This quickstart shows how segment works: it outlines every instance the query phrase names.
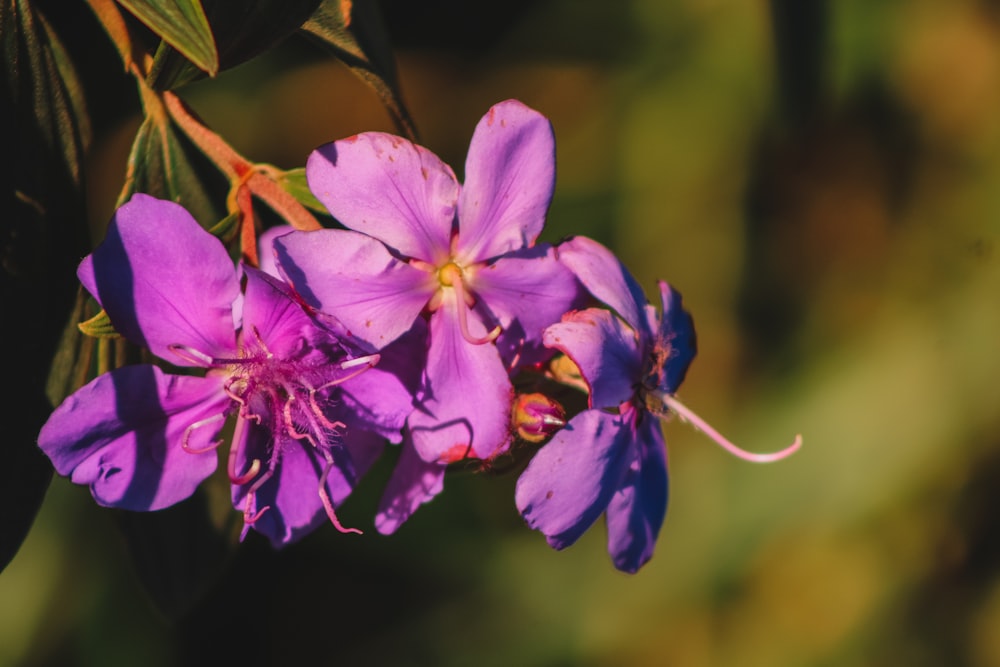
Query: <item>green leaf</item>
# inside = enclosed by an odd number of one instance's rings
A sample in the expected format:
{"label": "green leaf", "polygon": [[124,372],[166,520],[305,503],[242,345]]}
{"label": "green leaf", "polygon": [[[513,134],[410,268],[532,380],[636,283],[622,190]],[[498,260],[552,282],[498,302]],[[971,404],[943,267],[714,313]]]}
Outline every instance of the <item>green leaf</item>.
{"label": "green leaf", "polygon": [[225,217],[208,230],[212,234],[221,240],[226,244],[234,240],[240,228],[239,224],[241,217],[240,212],[234,212]]}
{"label": "green leaf", "polygon": [[219,58],[211,28],[200,0],[117,0],[121,4],[145,24],[165,42],[173,47],[202,70],[213,76],[219,71]]}
{"label": "green leaf", "polygon": [[209,222],[218,220],[225,214],[217,206],[215,202],[223,198],[227,185],[222,177],[163,113],[153,113],[145,118],[136,135],[128,162],[128,169],[122,201],[127,200],[135,191],[180,203],[203,225],[207,227]]}
{"label": "green leaf", "polygon": [[[409,112],[403,102],[390,43],[375,0],[356,0],[352,3],[341,0],[323,0],[316,11],[302,27],[304,31],[320,40],[359,77],[371,86],[382,101],[402,133],[411,139],[416,140],[416,130]],[[351,12],[345,17],[345,9]]]}
{"label": "green leaf", "polygon": [[101,310],[97,315],[77,325],[80,331],[89,336],[96,338],[117,338],[121,336],[115,329],[106,311]]}
{"label": "green leaf", "polygon": [[[242,0],[236,3],[229,0],[204,0],[203,4],[218,50],[220,71],[234,67],[272,48],[295,32],[313,12],[320,0]],[[182,54],[164,42],[157,50],[146,82],[156,90],[173,89],[203,77],[204,73],[193,66]]]}
{"label": "green leaf", "polygon": [[46,397],[48,370],[76,292],[75,268],[89,247],[85,209],[81,189],[83,155],[89,142],[90,126],[79,78],[56,32],[34,4],[26,0],[8,0],[0,4],[0,40],[4,57],[0,67],[0,144],[3,148],[0,178],[0,257],[0,298],[5,326],[0,327],[0,349],[17,351],[6,356],[4,377],[16,378],[16,391],[4,404],[0,419],[5,426],[3,453],[5,463],[0,470],[0,569],[4,568],[23,542],[43,499],[53,471],[50,462],[37,450],[37,433],[53,408]]}
{"label": "green leaf", "polygon": [[330,215],[325,206],[314,196],[307,183],[305,172],[305,168],[298,168],[282,172],[276,179],[276,180],[283,189],[294,197],[300,204],[314,211],[326,215]]}

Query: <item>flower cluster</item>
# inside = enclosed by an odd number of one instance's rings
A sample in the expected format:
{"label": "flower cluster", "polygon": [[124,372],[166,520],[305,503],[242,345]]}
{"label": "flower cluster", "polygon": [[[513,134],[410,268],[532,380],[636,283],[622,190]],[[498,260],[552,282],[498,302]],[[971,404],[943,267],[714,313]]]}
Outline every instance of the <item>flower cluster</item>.
{"label": "flower cluster", "polygon": [[[606,513],[610,552],[617,568],[634,573],[651,556],[667,503],[667,468],[660,418],[676,413],[734,452],[752,460],[780,458],[799,446],[756,459],[727,442],[678,401],[674,395],[695,353],[694,327],[675,290],[661,282],[661,314],[648,304],[635,280],[607,248],[580,236],[554,246],[537,242],[554,189],[555,155],[552,127],[542,115],[514,100],[494,105],[474,130],[462,182],[430,151],[396,136],[372,132],[327,144],[310,155],[306,171],[310,188],[343,228],[306,232],[277,227],[261,237],[261,266],[234,265],[226,248],[178,205],[138,194],[116,212],[103,243],[83,261],[77,274],[121,335],[170,365],[130,365],[99,376],[60,404],[38,436],[58,472],[88,486],[101,505],[137,510],[163,509],[188,497],[217,468],[219,450],[227,448],[226,471],[242,522],[280,547],[328,521],[343,532],[336,510],[389,443],[401,449],[374,521],[379,532],[390,534],[441,491],[448,466],[466,460],[493,461],[519,442],[534,454],[517,483],[515,503],[527,522],[558,549],[569,545]],[[574,415],[543,389],[560,381],[586,392],[587,407]]]}

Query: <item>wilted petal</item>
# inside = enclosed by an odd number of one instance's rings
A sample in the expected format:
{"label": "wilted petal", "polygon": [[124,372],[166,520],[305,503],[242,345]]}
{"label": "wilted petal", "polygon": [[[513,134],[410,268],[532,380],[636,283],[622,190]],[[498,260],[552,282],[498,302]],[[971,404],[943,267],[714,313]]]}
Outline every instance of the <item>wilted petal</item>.
{"label": "wilted petal", "polygon": [[[466,456],[488,459],[508,443],[512,385],[496,348],[493,344],[473,345],[463,338],[456,320],[454,303],[446,303],[431,317],[429,346],[423,399],[408,420],[415,448],[426,461],[454,461]],[[473,335],[482,335],[486,329],[477,321],[478,329],[473,330]],[[469,320],[479,320],[474,315]]]}
{"label": "wilted petal", "polygon": [[571,545],[587,530],[606,509],[613,496],[618,490],[633,455],[634,444],[631,425],[620,416],[596,410],[586,410],[577,415],[536,454],[518,480],[515,492],[516,505],[530,527],[543,532],[552,548],[561,549]]}
{"label": "wilted petal", "polygon": [[590,389],[590,406],[596,408],[615,408],[633,396],[642,370],[642,352],[634,332],[626,326],[621,319],[604,309],[592,308],[568,313],[561,322],[548,327],[544,334],[545,345],[558,349],[568,355],[578,367]]}
{"label": "wilted petal", "polygon": [[447,258],[459,189],[453,171],[431,152],[397,136],[376,132],[368,132],[322,146],[309,156],[306,168],[308,184],[313,193],[344,226],[377,238],[403,255],[437,264]]}
{"label": "wilted petal", "polygon": [[668,492],[668,481],[664,443],[660,421],[646,414],[637,428],[637,445],[634,449],[634,456],[619,490],[612,498],[607,510],[608,550],[617,569],[627,572],[634,573],[651,558],[666,511]]}
{"label": "wilted petal", "polygon": [[432,274],[416,269],[392,256],[381,242],[359,233],[345,230],[322,230],[313,232],[295,232],[275,240],[279,268],[284,276],[310,305],[335,317],[357,338],[378,349],[387,345],[409,329],[439,285]]}
{"label": "wilted petal", "polygon": [[422,505],[430,501],[443,490],[443,482],[447,464],[428,463],[419,456],[408,442],[404,442],[399,459],[381,499],[375,521],[376,528],[381,534],[388,535],[393,533]]}
{"label": "wilted petal", "polygon": [[199,226],[184,208],[174,203],[135,193],[129,202],[118,209],[107,231],[106,238],[81,264],[78,270],[80,280],[107,312],[117,331],[134,343],[147,347],[156,355],[176,365],[192,365],[191,361],[172,352],[169,345],[184,345],[213,357],[229,356],[235,348],[233,305],[240,293],[235,266],[221,242]]}
{"label": "wilted petal", "polygon": [[[167,375],[152,365],[126,366],[100,376],[70,396],[54,411],[39,434],[39,446],[50,458],[59,474],[70,475],[73,482],[89,485],[98,504],[133,510],[157,510],[174,504],[190,496],[198,485],[216,469],[217,455],[210,447],[223,425],[222,413],[229,403],[219,378]],[[183,450],[185,439],[189,450],[208,450],[199,454]]]}
{"label": "wilted petal", "polygon": [[570,269],[593,296],[617,312],[629,325],[643,336],[650,335],[643,313],[643,306],[647,303],[643,290],[624,266],[609,249],[595,241],[586,237],[575,237],[557,246],[559,260]]}
{"label": "wilted petal", "polygon": [[551,123],[538,112],[515,100],[509,100],[493,106],[479,122],[471,141],[466,163],[465,180],[459,199],[459,224],[458,256],[465,263],[481,261],[533,244],[542,229],[554,189],[555,177],[555,145]]}
{"label": "wilted petal", "polygon": [[683,309],[681,294],[661,280],[658,284],[661,293],[662,313],[657,336],[658,344],[663,345],[670,351],[664,367],[664,381],[659,390],[672,395],[683,381],[687,371],[696,353],[696,339],[693,321],[689,313]]}
{"label": "wilted petal", "polygon": [[564,313],[578,305],[582,293],[579,284],[571,273],[555,259],[553,250],[547,246],[539,246],[528,251],[504,257],[476,271],[469,282],[470,289],[483,306],[502,327],[505,336],[515,335],[524,341],[503,341],[513,348],[520,343],[529,349],[540,345],[544,328],[558,322]]}

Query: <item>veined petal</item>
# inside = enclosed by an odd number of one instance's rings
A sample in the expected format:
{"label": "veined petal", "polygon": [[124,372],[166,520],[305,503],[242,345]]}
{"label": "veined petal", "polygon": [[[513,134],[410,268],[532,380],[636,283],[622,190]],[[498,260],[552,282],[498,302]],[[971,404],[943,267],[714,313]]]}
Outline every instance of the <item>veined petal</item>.
{"label": "veined petal", "polygon": [[[496,347],[491,344],[474,345],[462,336],[455,316],[454,293],[448,290],[444,305],[432,315],[430,323],[430,343],[425,374],[423,399],[407,420],[416,450],[424,460],[447,462],[469,456],[486,459],[499,451],[509,442],[509,424],[512,387]],[[471,333],[476,337],[486,330],[476,315],[470,313],[470,319],[479,327]]]}
{"label": "veined petal", "polygon": [[568,355],[580,370],[590,389],[589,403],[591,408],[616,408],[623,402],[631,398],[641,377],[643,358],[636,335],[619,317],[604,309],[593,308],[572,312],[564,316],[563,321],[547,328],[544,333],[545,346],[558,349]]}
{"label": "veined petal", "polygon": [[[502,326],[504,342],[498,341],[498,347],[516,347],[521,343],[528,349],[541,345],[543,329],[559,321],[563,314],[579,305],[583,293],[579,284],[569,270],[557,261],[553,249],[547,245],[534,247],[528,251],[502,257],[492,264],[478,269],[470,278],[469,287],[481,304]],[[523,339],[523,343],[517,340],[508,340],[513,337]]]}
{"label": "veined petal", "polygon": [[430,273],[416,269],[392,256],[381,242],[358,232],[343,230],[321,230],[312,232],[295,232],[274,240],[280,271],[309,305],[334,316],[357,338],[378,349],[387,345],[409,329],[438,286],[436,278]]}
{"label": "veined petal", "polygon": [[247,277],[243,314],[244,329],[242,334],[245,342],[259,334],[266,347],[275,357],[284,358],[292,356],[304,340],[320,332],[296,300],[289,286],[280,280],[260,270],[244,267]]}
{"label": "veined petal", "polygon": [[575,237],[560,244],[557,249],[560,261],[570,269],[593,296],[614,310],[642,337],[648,337],[652,334],[643,315],[643,308],[646,303],[646,299],[642,289],[624,266],[609,249],[595,241],[586,237]]}
{"label": "veined petal", "polygon": [[306,168],[308,184],[313,193],[344,226],[378,239],[405,256],[436,264],[447,260],[459,187],[453,171],[431,152],[400,137],[378,132],[367,132],[320,147],[309,156]]}
{"label": "veined petal", "polygon": [[478,124],[471,141],[466,163],[464,184],[458,201],[459,223],[458,258],[461,263],[469,264],[532,245],[542,229],[554,189],[555,179],[555,144],[551,123],[538,112],[515,100],[507,100],[492,107]]}
{"label": "veined petal", "polygon": [[668,480],[665,447],[659,420],[647,414],[642,417],[637,429],[634,457],[626,473],[620,489],[612,498],[607,510],[608,550],[617,569],[633,574],[651,558],[666,511],[668,494]]}
{"label": "veined petal", "polygon": [[515,491],[516,506],[530,527],[541,531],[553,548],[562,549],[573,544],[607,508],[614,494],[620,489],[623,478],[633,457],[634,442],[631,424],[621,416],[594,410],[587,410],[578,414],[544,446],[536,454],[518,480]]}
{"label": "veined petal", "polygon": [[447,465],[439,463],[428,463],[419,456],[408,441],[404,441],[398,461],[381,499],[375,521],[376,528],[380,534],[389,535],[393,533],[422,505],[430,501],[443,490],[443,482]]}
{"label": "veined petal", "polygon": [[107,312],[116,329],[131,342],[147,347],[156,355],[176,365],[194,365],[191,361],[172,352],[168,346],[183,345],[213,357],[229,356],[235,348],[234,303],[241,296],[236,270],[222,243],[202,228],[182,206],[136,193],[129,202],[118,209],[108,228],[105,240],[81,264],[78,270],[79,279]]}
{"label": "veined petal", "polygon": [[216,469],[217,455],[211,447],[223,425],[222,414],[230,402],[219,378],[167,375],[154,365],[125,366],[100,376],[70,396],[54,412],[39,433],[39,446],[49,456],[59,474],[71,476],[72,482],[89,485],[98,504],[133,510],[157,510],[174,504],[190,496],[198,485]]}
{"label": "veined petal", "polygon": [[696,337],[692,318],[688,312],[683,309],[681,294],[661,280],[658,284],[661,294],[662,312],[657,337],[658,344],[666,347],[669,351],[669,355],[665,362],[664,371],[664,381],[658,390],[672,395],[684,380],[687,370],[696,354]]}

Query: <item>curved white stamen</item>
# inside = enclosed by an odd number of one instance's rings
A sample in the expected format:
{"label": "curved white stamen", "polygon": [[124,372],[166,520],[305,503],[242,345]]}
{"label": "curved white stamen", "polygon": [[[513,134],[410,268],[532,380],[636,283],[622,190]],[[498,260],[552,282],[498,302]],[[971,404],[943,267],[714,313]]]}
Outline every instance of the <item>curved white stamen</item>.
{"label": "curved white stamen", "polygon": [[456,300],[456,307],[459,321],[459,325],[463,338],[470,343],[474,345],[480,345],[492,342],[501,334],[501,327],[498,325],[483,337],[476,337],[471,334],[468,327],[468,318],[467,314],[469,307],[463,282],[460,278],[453,282],[452,286],[455,290]]}
{"label": "curved white stamen", "polygon": [[366,365],[370,368],[375,366],[380,360],[380,354],[376,353],[356,358],[347,360],[341,363],[340,367],[343,371],[357,366]]}
{"label": "curved white stamen", "polygon": [[216,364],[216,360],[200,351],[185,345],[177,344],[170,344],[166,348],[175,354],[176,356],[185,361],[208,367]]}
{"label": "curved white stamen", "polygon": [[800,448],[802,444],[802,435],[797,435],[793,443],[789,446],[776,452],[760,454],[746,451],[731,442],[723,436],[695,413],[688,408],[675,397],[668,394],[658,396],[667,408],[674,411],[683,419],[705,434],[728,452],[739,458],[750,462],[765,463],[777,461],[788,457]]}
{"label": "curved white stamen", "polygon": [[181,445],[183,450],[188,453],[195,454],[202,454],[214,450],[225,441],[221,439],[211,442],[207,446],[198,448],[189,446],[189,440],[192,432],[196,429],[213,422],[226,419],[224,413],[222,413],[197,421],[186,428],[182,437]]}
{"label": "curved white stamen", "polygon": [[227,471],[230,481],[234,484],[241,485],[246,483],[253,479],[260,471],[262,464],[260,459],[254,458],[248,471],[241,475],[237,474],[236,469],[236,461],[238,452],[239,444],[243,439],[242,432],[246,427],[247,420],[241,417],[237,419],[227,463]]}

